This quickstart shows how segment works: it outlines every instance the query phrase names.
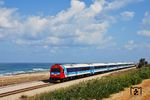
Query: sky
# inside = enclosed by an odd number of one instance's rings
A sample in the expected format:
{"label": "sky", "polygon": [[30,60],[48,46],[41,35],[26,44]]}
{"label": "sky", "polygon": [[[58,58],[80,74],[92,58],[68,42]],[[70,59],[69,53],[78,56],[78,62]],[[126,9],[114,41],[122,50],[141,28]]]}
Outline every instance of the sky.
{"label": "sky", "polygon": [[137,62],[141,58],[146,58],[149,62],[150,60],[150,0],[0,0],[0,63],[17,62],[54,62],[61,63],[65,62],[74,63],[107,62],[126,62],[130,61]]}

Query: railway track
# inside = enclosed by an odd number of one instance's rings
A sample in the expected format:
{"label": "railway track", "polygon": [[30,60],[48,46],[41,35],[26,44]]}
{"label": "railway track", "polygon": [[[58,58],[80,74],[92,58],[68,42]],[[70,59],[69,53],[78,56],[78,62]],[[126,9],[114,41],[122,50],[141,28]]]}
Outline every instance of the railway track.
{"label": "railway track", "polygon": [[46,84],[38,85],[30,87],[24,88],[23,89],[15,90],[3,93],[0,94],[0,98],[3,97],[15,94],[18,94],[19,93],[28,91],[40,88],[49,86],[52,85],[48,83]]}

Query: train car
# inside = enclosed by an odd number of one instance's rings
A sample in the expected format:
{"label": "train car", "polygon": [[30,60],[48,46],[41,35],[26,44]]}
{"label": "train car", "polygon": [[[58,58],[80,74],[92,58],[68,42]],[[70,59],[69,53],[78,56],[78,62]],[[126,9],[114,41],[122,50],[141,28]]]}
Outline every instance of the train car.
{"label": "train car", "polygon": [[60,80],[63,81],[65,79],[77,77],[79,76],[92,75],[96,73],[98,73],[102,72],[115,70],[131,67],[135,66],[135,64],[131,62],[127,63],[129,62],[125,62],[123,63],[99,63],[83,64],[55,64],[51,66],[50,71],[50,81]]}

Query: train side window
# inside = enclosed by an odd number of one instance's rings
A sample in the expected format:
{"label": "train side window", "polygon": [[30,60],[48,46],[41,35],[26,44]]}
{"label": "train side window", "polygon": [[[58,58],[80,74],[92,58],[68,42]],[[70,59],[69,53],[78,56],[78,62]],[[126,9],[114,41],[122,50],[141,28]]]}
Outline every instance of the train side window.
{"label": "train side window", "polygon": [[67,68],[67,72],[75,72],[76,70],[76,68]]}
{"label": "train side window", "polygon": [[108,66],[95,66],[94,69],[98,69],[105,68]]}
{"label": "train side window", "polygon": [[77,68],[67,68],[67,72],[71,72],[82,71],[90,70],[90,67],[79,67]]}

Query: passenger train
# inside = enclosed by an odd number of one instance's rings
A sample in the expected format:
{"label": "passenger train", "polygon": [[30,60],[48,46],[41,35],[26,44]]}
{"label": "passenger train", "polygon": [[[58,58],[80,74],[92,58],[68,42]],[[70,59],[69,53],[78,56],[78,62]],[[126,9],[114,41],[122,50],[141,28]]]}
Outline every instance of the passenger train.
{"label": "passenger train", "polygon": [[127,68],[135,66],[136,65],[132,62],[125,62],[123,63],[99,63],[83,64],[55,64],[51,66],[50,71],[50,81],[54,81],[58,80],[63,81],[65,79],[74,78],[80,76],[91,75],[102,72],[111,71],[121,69]]}

